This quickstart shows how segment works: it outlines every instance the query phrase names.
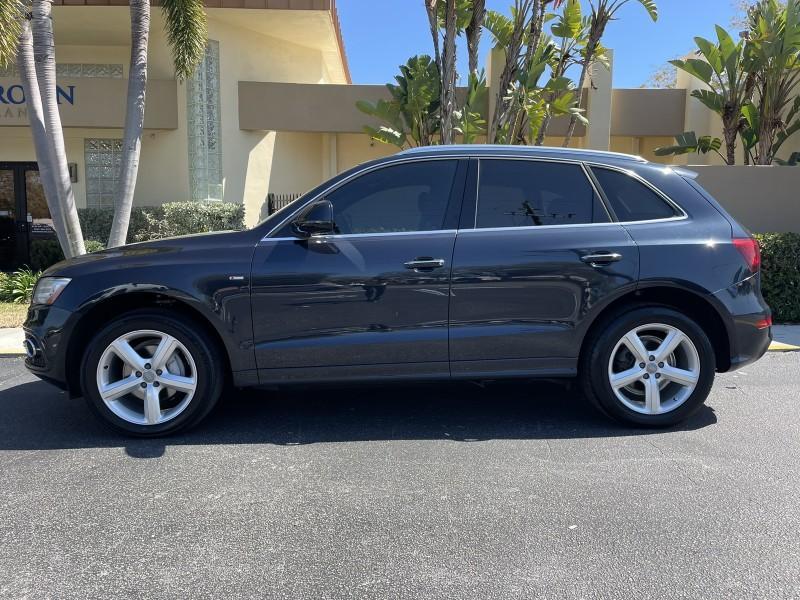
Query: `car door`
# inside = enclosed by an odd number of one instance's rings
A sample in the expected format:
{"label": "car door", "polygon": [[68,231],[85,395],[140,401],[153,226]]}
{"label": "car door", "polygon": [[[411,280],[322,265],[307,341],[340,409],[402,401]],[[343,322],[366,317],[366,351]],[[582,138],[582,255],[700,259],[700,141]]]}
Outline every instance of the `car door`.
{"label": "car door", "polygon": [[451,369],[454,376],[538,374],[574,374],[584,328],[596,307],[622,291],[635,288],[638,268],[638,249],[623,227],[613,222],[585,167],[577,162],[503,158],[481,158],[478,165],[477,185],[468,187],[474,194],[471,202],[467,199],[453,256],[450,326]]}
{"label": "car door", "polygon": [[335,233],[304,238],[295,236],[289,221],[260,242],[254,254],[252,300],[255,351],[261,383],[309,380],[339,380],[405,376],[448,376],[448,299],[451,262],[467,164],[455,159],[406,159],[373,166],[326,191],[292,218],[297,221],[320,199],[332,203]]}

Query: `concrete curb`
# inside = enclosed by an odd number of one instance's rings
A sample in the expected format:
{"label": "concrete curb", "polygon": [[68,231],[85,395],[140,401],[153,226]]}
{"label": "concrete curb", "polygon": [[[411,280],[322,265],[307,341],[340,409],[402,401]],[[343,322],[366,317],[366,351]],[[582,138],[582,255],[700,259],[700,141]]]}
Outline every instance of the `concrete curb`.
{"label": "concrete curb", "polygon": [[0,328],[0,356],[4,357],[25,355],[23,347],[24,333],[21,327],[15,328]]}
{"label": "concrete curb", "polygon": [[773,341],[769,348],[769,351],[774,352],[785,352],[800,351],[800,346],[797,346],[780,342]]}

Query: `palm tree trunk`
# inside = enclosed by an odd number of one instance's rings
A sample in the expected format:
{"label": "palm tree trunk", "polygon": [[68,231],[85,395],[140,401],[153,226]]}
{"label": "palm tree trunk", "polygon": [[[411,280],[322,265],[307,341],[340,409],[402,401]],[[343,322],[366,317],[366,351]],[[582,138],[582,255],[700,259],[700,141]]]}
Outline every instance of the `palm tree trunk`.
{"label": "palm tree trunk", "polygon": [[727,165],[731,166],[736,164],[736,143],[738,135],[738,117],[735,124],[732,124],[728,122],[723,123],[723,135],[725,139],[726,149],[726,159]]}
{"label": "palm tree trunk", "polygon": [[122,246],[126,243],[134,194],[138,171],[144,118],[147,77],[147,55],[150,24],[150,7],[149,0],[130,0],[131,36],[131,50],[124,135],[120,171],[115,197],[115,209],[108,247]]}
{"label": "palm tree trunk", "polygon": [[55,184],[57,197],[64,219],[67,246],[64,250],[65,256],[70,257],[86,254],[70,178],[57,99],[54,39],[51,12],[51,0],[34,0],[32,4],[32,28],[34,59],[39,90],[41,97],[45,126],[49,140],[50,151],[47,158],[51,161],[52,171],[52,179]]}
{"label": "palm tree trunk", "polygon": [[442,58],[441,121],[441,144],[453,144],[453,125],[452,121],[455,105],[456,53],[456,7],[455,0],[446,0],[445,34],[444,39],[444,48]]}
{"label": "palm tree trunk", "polygon": [[470,22],[465,31],[468,49],[468,57],[469,73],[477,77],[478,72],[479,47],[483,25],[486,13],[485,4],[485,0],[473,0],[473,7]]}
{"label": "palm tree trunk", "polygon": [[[499,143],[499,132],[506,123],[514,122],[516,115],[514,108],[506,98],[510,87],[518,71],[520,54],[528,21],[528,16],[535,0],[515,0],[515,9],[514,26],[510,42],[505,50],[505,61],[503,70],[500,75],[494,113],[491,119],[488,137],[488,143]],[[509,137],[507,143],[514,144],[513,138]]]}
{"label": "palm tree trunk", "polygon": [[545,116],[543,120],[535,142],[535,146],[542,146],[544,142],[546,134],[548,128],[552,117],[549,112]]}
{"label": "palm tree trunk", "polygon": [[543,28],[546,13],[547,3],[543,0],[534,0],[532,10],[532,17],[525,57],[524,65],[523,67],[526,71],[530,69],[530,63],[539,45]]}
{"label": "palm tree trunk", "polygon": [[59,243],[66,256],[69,246],[62,208],[58,200],[58,195],[52,171],[52,161],[50,157],[50,145],[45,125],[42,104],[36,74],[30,21],[26,18],[23,23],[18,45],[17,56],[17,66],[25,96],[29,125],[31,129],[40,177],[44,190],[50,214]]}
{"label": "palm tree trunk", "polygon": [[[588,40],[586,50],[585,56],[582,61],[582,67],[580,76],[577,87],[578,97],[578,104],[577,108],[582,108],[582,103],[583,91],[590,68],[594,59],[594,56],[599,40],[593,37]],[[569,147],[572,138],[578,121],[577,115],[573,115],[570,120],[567,132],[563,143],[563,147]]]}
{"label": "palm tree trunk", "polygon": [[443,70],[442,67],[442,60],[440,48],[438,18],[438,11],[437,0],[424,0],[425,7],[429,22],[430,32],[434,49],[434,59],[441,78]]}

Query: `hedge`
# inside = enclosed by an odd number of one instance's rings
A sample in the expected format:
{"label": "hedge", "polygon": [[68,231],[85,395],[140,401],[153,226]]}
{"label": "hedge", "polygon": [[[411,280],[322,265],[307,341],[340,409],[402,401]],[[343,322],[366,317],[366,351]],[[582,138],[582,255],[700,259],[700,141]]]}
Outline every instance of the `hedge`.
{"label": "hedge", "polygon": [[[197,233],[225,230],[244,230],[244,208],[242,204],[226,202],[173,202],[151,207],[134,207],[131,214],[131,220],[128,235],[128,242],[134,242]],[[107,244],[113,217],[113,208],[85,208],[78,211],[84,238],[100,241],[103,245]]]}
{"label": "hedge", "polygon": [[761,249],[762,261],[762,292],[766,301],[772,309],[774,322],[800,322],[800,233],[769,233],[756,235]]}

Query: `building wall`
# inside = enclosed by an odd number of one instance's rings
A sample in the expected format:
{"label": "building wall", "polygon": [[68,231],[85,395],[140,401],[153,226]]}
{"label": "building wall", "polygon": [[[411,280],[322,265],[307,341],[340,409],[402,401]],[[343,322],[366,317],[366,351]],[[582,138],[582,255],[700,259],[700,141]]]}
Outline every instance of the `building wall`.
{"label": "building wall", "polygon": [[797,191],[800,187],[800,168],[778,167],[726,166],[692,166],[688,168],[699,173],[698,182],[706,189],[743,225],[754,233],[777,232],[800,232],[800,205]]}
{"label": "building wall", "polygon": [[[261,34],[214,16],[213,10],[209,17],[209,39],[220,42],[220,90],[223,197],[225,201],[245,203],[248,224],[255,223],[261,215],[262,205],[269,191],[302,191],[322,180],[321,136],[288,132],[246,131],[239,128],[238,81],[270,81],[324,84],[333,80],[321,50]],[[150,205],[189,199],[189,180],[186,82],[177,82],[177,130],[146,129],[143,137],[140,167],[134,201],[135,205]],[[55,14],[57,59],[59,63],[111,63],[123,65],[124,77],[128,76],[129,50],[127,37],[117,45],[111,44],[102,34],[102,23],[108,23],[113,33],[129,26],[128,8],[112,7],[62,7]],[[78,182],[73,185],[78,207],[86,206],[84,143],[85,138],[122,138],[122,128],[104,129],[65,127],[64,132],[68,161],[78,164]],[[164,34],[160,11],[154,11],[148,54],[149,79],[175,80],[171,56]],[[32,138],[28,127],[0,127],[0,161],[35,161]],[[82,29],[92,33],[91,43],[78,43]],[[104,98],[85,98],[80,101],[101,106]]]}
{"label": "building wall", "polygon": [[[238,81],[273,81],[307,83],[327,83],[329,75],[325,68],[321,52],[262,35],[210,18],[209,23],[209,38],[220,42],[220,70],[224,201],[244,202],[246,210],[246,223],[251,226],[262,217],[262,206],[269,192],[283,193],[285,187],[302,187],[306,181],[320,177],[320,151],[317,147],[319,135],[313,136],[288,132],[247,131],[239,129],[238,96]],[[297,177],[297,182],[292,186],[286,181],[291,177]],[[185,119],[181,124],[185,129]]]}

